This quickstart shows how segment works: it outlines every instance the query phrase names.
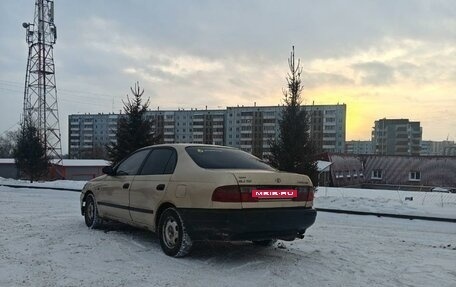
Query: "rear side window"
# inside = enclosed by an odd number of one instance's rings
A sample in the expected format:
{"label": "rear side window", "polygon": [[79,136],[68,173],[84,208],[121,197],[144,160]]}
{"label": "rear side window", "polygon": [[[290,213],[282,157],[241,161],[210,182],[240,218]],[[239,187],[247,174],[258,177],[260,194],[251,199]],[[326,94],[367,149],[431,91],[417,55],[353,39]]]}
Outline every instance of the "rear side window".
{"label": "rear side window", "polygon": [[176,151],[172,149],[165,149],[154,149],[148,157],[141,171],[141,175],[149,175],[168,174],[172,174],[175,168],[177,156],[176,155]]}
{"label": "rear side window", "polygon": [[257,158],[248,153],[235,149],[212,147],[205,147],[191,146],[186,148],[187,153],[198,166],[209,169],[250,169],[271,170],[275,170],[270,166]]}

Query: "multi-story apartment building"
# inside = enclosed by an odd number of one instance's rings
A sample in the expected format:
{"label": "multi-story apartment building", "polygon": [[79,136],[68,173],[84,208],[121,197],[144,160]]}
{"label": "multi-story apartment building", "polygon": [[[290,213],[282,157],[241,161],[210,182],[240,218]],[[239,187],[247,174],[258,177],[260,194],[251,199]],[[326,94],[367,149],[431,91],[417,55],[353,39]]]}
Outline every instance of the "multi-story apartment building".
{"label": "multi-story apartment building", "polygon": [[375,121],[372,133],[372,138],[373,150],[375,154],[384,155],[420,155],[420,145],[422,137],[422,127],[420,126],[420,122],[412,122],[407,119],[381,119],[376,121]]}
{"label": "multi-story apartment building", "polygon": [[[160,135],[163,143],[200,143],[222,145],[236,147],[260,157],[268,157],[270,141],[277,139],[280,132],[279,124],[284,106],[266,106],[256,107],[228,107],[224,110],[199,110],[195,109],[187,110],[148,111],[146,116],[152,120],[154,131]],[[80,114],[69,116],[69,157],[74,158],[81,158],[93,156],[99,157],[98,150],[104,151],[105,146],[115,140],[115,135],[117,120],[123,115],[111,114]],[[343,152],[345,147],[345,132],[346,104],[341,105],[320,105],[304,106],[310,118],[310,130],[311,138],[318,151]]]}
{"label": "multi-story apartment building", "polygon": [[101,158],[105,156],[105,146],[116,140],[115,133],[117,129],[117,122],[120,115],[114,114],[78,114],[78,115],[69,115],[69,155],[73,158]]}
{"label": "multi-story apartment building", "polygon": [[227,107],[226,114],[225,145],[235,147],[261,157],[267,156],[269,152],[269,147],[270,141],[275,140],[279,130],[278,122],[281,115],[282,107],[269,106],[271,107]]}
{"label": "multi-story apartment building", "polygon": [[311,124],[310,129],[311,139],[315,148],[317,149],[317,152],[330,152],[343,153],[345,149],[346,125],[346,104],[338,105],[314,105],[304,106],[310,116],[310,122]]}
{"label": "multi-story apartment building", "polygon": [[[279,126],[279,122],[282,117],[283,106],[263,106],[261,107],[228,107],[226,111],[226,132],[225,141],[226,145],[239,148],[260,157],[266,157],[269,153],[270,140],[276,140],[280,132]],[[312,142],[318,152],[344,152],[345,140],[346,104],[341,105],[319,105],[303,106],[307,113],[310,119],[310,133]]]}
{"label": "multi-story apartment building", "polygon": [[372,141],[371,141],[351,140],[353,141],[347,141],[345,144],[345,153],[348,154],[363,155],[368,154],[372,154],[373,152],[372,145]]}
{"label": "multi-story apartment building", "polygon": [[420,155],[425,156],[441,156],[445,155],[454,156],[456,155],[456,143],[453,141],[446,140],[444,141],[422,141],[421,144],[421,150]]}

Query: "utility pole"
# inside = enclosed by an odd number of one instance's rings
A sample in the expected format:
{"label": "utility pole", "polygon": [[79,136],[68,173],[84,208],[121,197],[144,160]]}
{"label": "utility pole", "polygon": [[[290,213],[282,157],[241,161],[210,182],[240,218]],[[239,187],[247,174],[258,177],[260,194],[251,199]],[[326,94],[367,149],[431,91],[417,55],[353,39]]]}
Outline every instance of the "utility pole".
{"label": "utility pole", "polygon": [[49,159],[57,159],[59,164],[62,158],[61,153],[61,139],[57,99],[57,94],[55,78],[55,68],[53,56],[53,46],[56,42],[57,36],[57,31],[54,22],[54,0],[36,0],[35,5],[34,23],[23,23],[22,25],[26,30],[26,41],[28,45],[28,56],[24,92],[24,103],[23,108],[22,123],[28,123],[34,126],[38,130],[40,138],[46,149],[46,153]]}

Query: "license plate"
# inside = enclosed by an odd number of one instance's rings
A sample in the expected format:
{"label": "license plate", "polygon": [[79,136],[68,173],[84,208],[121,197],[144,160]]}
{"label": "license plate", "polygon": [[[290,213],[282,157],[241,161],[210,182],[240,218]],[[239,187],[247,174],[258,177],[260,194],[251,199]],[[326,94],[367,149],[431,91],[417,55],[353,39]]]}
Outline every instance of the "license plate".
{"label": "license plate", "polygon": [[252,197],[262,199],[260,198],[267,199],[274,199],[272,198],[281,199],[286,199],[293,198],[297,197],[297,190],[293,189],[287,189],[279,190],[273,189],[269,190],[267,189],[263,189],[257,190],[259,189],[253,189],[252,192]]}

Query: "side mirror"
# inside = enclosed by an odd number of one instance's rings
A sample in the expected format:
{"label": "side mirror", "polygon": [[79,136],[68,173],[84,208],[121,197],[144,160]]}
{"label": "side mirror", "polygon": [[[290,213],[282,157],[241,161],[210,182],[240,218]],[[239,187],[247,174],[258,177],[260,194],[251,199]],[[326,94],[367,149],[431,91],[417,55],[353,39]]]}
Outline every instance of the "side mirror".
{"label": "side mirror", "polygon": [[102,168],[102,172],[105,174],[112,176],[116,175],[115,174],[115,172],[112,166],[106,166]]}

